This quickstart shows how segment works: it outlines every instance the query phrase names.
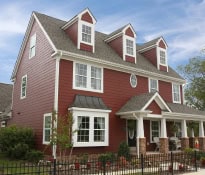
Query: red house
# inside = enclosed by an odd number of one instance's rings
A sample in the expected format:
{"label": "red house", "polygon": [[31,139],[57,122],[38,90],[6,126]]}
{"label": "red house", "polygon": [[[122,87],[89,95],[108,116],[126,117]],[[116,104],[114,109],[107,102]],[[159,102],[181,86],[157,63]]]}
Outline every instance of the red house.
{"label": "red house", "polygon": [[[69,111],[73,113],[74,121],[73,128],[79,130],[73,136],[74,151],[79,153],[81,152],[92,153],[101,153],[107,151],[117,151],[119,144],[125,140],[134,152],[141,153],[148,151],[154,151],[159,146],[159,151],[166,153],[169,149],[169,139],[172,135],[181,139],[181,150],[189,146],[189,138],[187,132],[187,124],[193,120],[199,122],[199,135],[200,149],[205,151],[205,142],[203,121],[205,121],[205,113],[188,107],[183,104],[183,87],[185,80],[172,69],[168,64],[167,52],[168,47],[163,37],[160,37],[141,45],[136,44],[137,35],[131,24],[128,24],[108,35],[95,30],[96,20],[89,9],[85,9],[68,21],[57,19],[37,12],[33,12],[13,71],[12,78],[14,83],[12,117],[8,124],[15,123],[19,125],[27,126],[31,127],[35,130],[37,147],[44,150],[45,145],[49,144],[51,131],[51,114],[54,109],[61,116],[65,114]],[[178,130],[173,133],[171,126],[174,124],[178,126]],[[155,138],[159,138],[160,146],[155,142]]]}

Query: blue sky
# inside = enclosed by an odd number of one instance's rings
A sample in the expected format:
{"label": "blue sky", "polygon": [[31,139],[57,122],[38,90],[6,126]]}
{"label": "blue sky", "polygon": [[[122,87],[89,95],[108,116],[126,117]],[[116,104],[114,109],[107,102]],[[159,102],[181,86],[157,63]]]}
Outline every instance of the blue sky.
{"label": "blue sky", "polygon": [[36,11],[67,21],[87,7],[90,9],[97,20],[96,29],[98,31],[106,33],[110,33],[126,24],[131,23],[137,34],[137,43],[143,43],[151,40],[162,35],[168,44],[168,62],[171,67],[175,68],[179,65],[186,64],[189,59],[190,58],[201,54],[201,50],[205,48],[205,0],[181,0],[177,1],[173,0],[105,0],[101,1],[93,0],[58,0],[54,1],[48,0],[31,0],[27,1],[19,0],[9,0],[7,1],[1,1],[0,10],[0,78],[0,82],[7,83],[11,83],[10,79],[15,63],[32,11]]}

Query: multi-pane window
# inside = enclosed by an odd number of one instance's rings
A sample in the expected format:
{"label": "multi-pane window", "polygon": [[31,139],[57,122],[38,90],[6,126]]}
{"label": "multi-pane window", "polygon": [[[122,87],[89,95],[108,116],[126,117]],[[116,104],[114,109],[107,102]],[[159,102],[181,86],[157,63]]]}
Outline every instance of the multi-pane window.
{"label": "multi-pane window", "polygon": [[101,141],[99,142],[104,142],[105,140],[105,118],[101,117],[94,117],[94,141],[96,142]]}
{"label": "multi-pane window", "polygon": [[88,26],[83,24],[82,27],[82,41],[89,43],[91,43],[91,27]]}
{"label": "multi-pane window", "polygon": [[91,66],[91,88],[94,89],[100,90],[101,88],[101,68],[98,68]]}
{"label": "multi-pane window", "polygon": [[29,54],[29,58],[33,58],[31,57],[35,56],[36,46],[36,34],[35,34],[31,37],[30,42],[30,47]]}
{"label": "multi-pane window", "polygon": [[43,130],[43,143],[46,144],[50,143],[51,135],[51,131],[52,125],[51,121],[52,123],[51,118],[51,114],[45,114],[44,117],[44,123],[43,127],[44,125]]}
{"label": "multi-pane window", "polygon": [[102,68],[100,68],[93,66],[79,63],[75,63],[75,67],[74,68],[75,72],[74,83],[74,88],[84,90],[96,91],[101,92],[103,87],[102,86]]}
{"label": "multi-pane window", "polygon": [[90,122],[90,118],[88,117],[82,116],[78,116],[78,132],[77,141],[80,142],[89,142]]}
{"label": "multi-pane window", "polygon": [[160,50],[160,64],[162,64],[166,65],[166,54],[164,50]]}
{"label": "multi-pane window", "polygon": [[151,139],[152,142],[154,137],[159,137],[160,135],[160,130],[159,121],[151,121],[151,137],[152,141]]}
{"label": "multi-pane window", "polygon": [[154,79],[149,79],[149,89],[150,87],[149,91],[152,92],[157,92],[158,90],[158,80]]}
{"label": "multi-pane window", "polygon": [[22,77],[21,86],[21,98],[25,98],[26,96],[27,82],[27,75],[26,75]]}
{"label": "multi-pane window", "polygon": [[76,63],[75,72],[75,81],[76,79],[75,84],[75,86],[78,87],[86,88],[87,86],[87,65],[83,64]]}
{"label": "multi-pane window", "polygon": [[89,146],[87,147],[94,146],[108,146],[109,138],[108,127],[109,129],[109,114],[110,110],[98,110],[92,111],[92,108],[90,111],[86,110],[85,111],[81,109],[80,110],[76,109],[73,109],[73,116],[74,120],[73,127],[72,127],[74,131],[78,131],[73,134],[73,139],[74,147],[82,147]]}
{"label": "multi-pane window", "polygon": [[134,55],[133,50],[134,45],[133,47],[134,44],[132,40],[126,39],[126,50],[127,54],[132,55]]}
{"label": "multi-pane window", "polygon": [[180,103],[181,100],[180,95],[180,85],[177,84],[173,84],[172,88],[173,94],[173,102]]}

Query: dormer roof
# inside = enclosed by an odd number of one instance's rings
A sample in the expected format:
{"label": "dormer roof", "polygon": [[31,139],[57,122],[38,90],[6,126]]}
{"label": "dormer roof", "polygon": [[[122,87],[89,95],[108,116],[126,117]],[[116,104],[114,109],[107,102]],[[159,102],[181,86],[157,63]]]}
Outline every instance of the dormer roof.
{"label": "dormer roof", "polygon": [[124,34],[125,34],[125,32],[130,26],[130,28],[134,34],[134,38],[136,38],[136,33],[134,29],[130,23],[126,25],[125,25],[122,27],[118,29],[111,33],[106,37],[105,42],[109,42],[109,41],[114,39]]}
{"label": "dormer roof", "polygon": [[87,8],[85,9],[76,15],[62,26],[61,27],[64,31],[66,29],[75,22],[79,20],[79,19],[82,20],[82,16],[87,13],[88,13],[91,18],[92,22],[92,24],[96,24],[97,20],[96,19],[93,15],[89,9],[90,8]]}
{"label": "dormer roof", "polygon": [[166,48],[168,48],[168,46],[166,42],[162,36],[161,36],[159,37],[158,37],[152,40],[141,45],[137,44],[136,47],[136,48],[138,52],[142,52],[158,46],[160,41],[164,41],[162,42],[164,43]]}

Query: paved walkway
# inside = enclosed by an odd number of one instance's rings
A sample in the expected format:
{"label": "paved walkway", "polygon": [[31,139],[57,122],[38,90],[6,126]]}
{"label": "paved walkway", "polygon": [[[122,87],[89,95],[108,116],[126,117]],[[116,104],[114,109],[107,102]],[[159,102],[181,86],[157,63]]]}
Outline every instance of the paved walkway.
{"label": "paved walkway", "polygon": [[184,175],[205,175],[205,169],[200,169],[196,172],[188,173],[184,173]]}

